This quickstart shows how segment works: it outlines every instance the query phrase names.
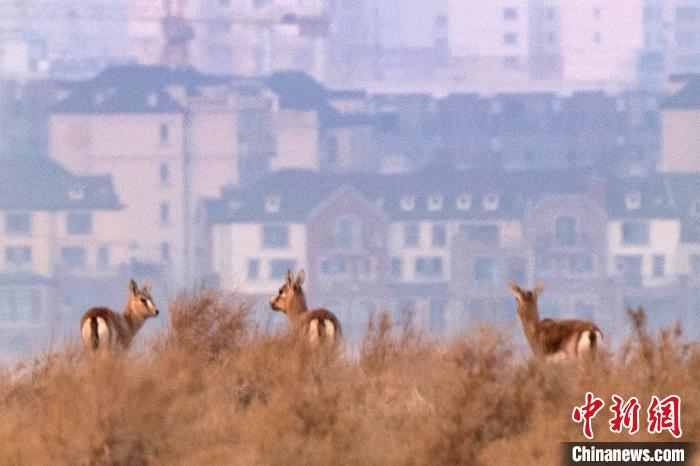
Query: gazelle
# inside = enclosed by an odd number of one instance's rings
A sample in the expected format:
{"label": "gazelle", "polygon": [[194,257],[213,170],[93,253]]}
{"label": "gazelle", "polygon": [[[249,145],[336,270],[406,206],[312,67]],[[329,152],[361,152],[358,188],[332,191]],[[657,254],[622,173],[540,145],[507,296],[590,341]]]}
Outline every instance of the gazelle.
{"label": "gazelle", "polygon": [[129,294],[126,306],[122,315],[108,308],[102,307],[92,308],[85,313],[81,319],[80,326],[82,339],[86,347],[95,350],[115,351],[128,349],[135,335],[140,329],[147,318],[157,316],[159,312],[150,295],[151,284],[146,284],[140,291],[136,282],[131,278],[129,285]]}
{"label": "gazelle", "polygon": [[594,352],[602,347],[603,337],[599,328],[590,321],[571,319],[540,319],[538,309],[537,300],[544,288],[544,283],[540,281],[532,291],[522,290],[514,282],[510,281],[509,286],[517,301],[517,311],[523,326],[524,332],[528,342],[535,356],[550,359],[563,359],[580,357]]}
{"label": "gazelle", "polygon": [[294,279],[291,271],[287,270],[285,282],[279,290],[277,295],[270,300],[270,305],[273,310],[287,314],[293,334],[302,338],[312,345],[322,342],[338,342],[342,337],[341,324],[333,313],[325,309],[308,310],[304,293],[302,287],[305,277],[305,272],[303,268]]}

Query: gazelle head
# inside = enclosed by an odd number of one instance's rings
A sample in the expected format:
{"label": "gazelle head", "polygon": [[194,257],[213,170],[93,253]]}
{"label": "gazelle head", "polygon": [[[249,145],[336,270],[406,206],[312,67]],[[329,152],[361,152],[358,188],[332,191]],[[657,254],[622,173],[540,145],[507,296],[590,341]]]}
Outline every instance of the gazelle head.
{"label": "gazelle head", "polygon": [[289,269],[286,274],[285,282],[280,288],[277,294],[270,301],[270,305],[273,310],[283,312],[289,315],[290,309],[299,309],[300,305],[305,307],[305,299],[302,287],[305,277],[305,272],[303,268],[297,275],[295,280],[292,273]]}
{"label": "gazelle head", "polygon": [[145,284],[142,289],[140,289],[134,279],[131,279],[129,285],[128,309],[132,315],[135,315],[143,319],[157,316],[159,311],[153,301],[150,293],[151,287],[150,283]]}
{"label": "gazelle head", "polygon": [[513,281],[509,281],[509,286],[517,301],[517,311],[520,318],[526,321],[539,321],[539,316],[537,304],[537,300],[544,288],[544,283],[540,280],[532,290],[523,290],[515,283]]}

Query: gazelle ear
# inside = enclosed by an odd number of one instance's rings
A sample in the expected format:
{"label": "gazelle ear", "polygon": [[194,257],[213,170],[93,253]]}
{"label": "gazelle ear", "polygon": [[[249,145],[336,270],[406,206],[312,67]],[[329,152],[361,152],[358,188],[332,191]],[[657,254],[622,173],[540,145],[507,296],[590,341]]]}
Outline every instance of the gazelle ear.
{"label": "gazelle ear", "polygon": [[133,278],[130,280],[129,287],[129,291],[131,295],[137,295],[139,292],[138,286],[135,280]]}
{"label": "gazelle ear", "polygon": [[522,290],[518,287],[516,283],[512,281],[509,281],[508,284],[510,289],[512,293],[516,298],[521,299],[522,297]]}
{"label": "gazelle ear", "polygon": [[544,282],[540,280],[535,286],[533,290],[533,294],[537,297],[541,294],[544,289]]}
{"label": "gazelle ear", "polygon": [[147,294],[150,293],[152,285],[152,283],[150,282],[146,282],[143,287],[143,291]]}
{"label": "gazelle ear", "polygon": [[287,270],[286,276],[285,277],[286,285],[290,287],[292,287],[293,277],[291,270]]}
{"label": "gazelle ear", "polygon": [[305,270],[303,269],[301,269],[297,275],[295,282],[295,287],[300,287],[303,285],[305,278]]}

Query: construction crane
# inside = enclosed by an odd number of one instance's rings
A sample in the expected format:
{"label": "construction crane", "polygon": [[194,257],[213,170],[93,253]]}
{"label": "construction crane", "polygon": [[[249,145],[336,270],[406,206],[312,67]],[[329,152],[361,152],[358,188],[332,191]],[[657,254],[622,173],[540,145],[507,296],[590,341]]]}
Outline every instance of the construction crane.
{"label": "construction crane", "polygon": [[194,37],[194,32],[192,27],[185,18],[184,12],[186,0],[163,0],[164,14],[161,22],[164,39],[164,44],[161,57],[162,63],[172,67],[182,67],[189,65],[189,43]]}

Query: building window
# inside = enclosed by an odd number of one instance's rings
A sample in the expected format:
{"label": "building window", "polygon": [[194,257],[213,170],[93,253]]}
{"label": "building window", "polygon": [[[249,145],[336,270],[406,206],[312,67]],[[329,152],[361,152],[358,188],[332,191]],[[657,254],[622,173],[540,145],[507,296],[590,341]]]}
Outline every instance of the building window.
{"label": "building window", "polygon": [[402,196],[400,202],[400,206],[401,210],[406,211],[412,211],[415,207],[415,197],[416,196],[407,194]]}
{"label": "building window", "polygon": [[169,185],[171,181],[170,176],[170,168],[168,163],[162,163],[160,166],[160,173],[159,171],[160,179],[160,184],[164,186],[165,186]]}
{"label": "building window", "polygon": [[696,218],[700,218],[700,198],[699,200],[695,200],[691,202],[690,213],[691,216]]}
{"label": "building window", "polygon": [[427,197],[426,205],[427,209],[432,212],[441,210],[443,203],[443,196],[440,194],[434,194]]}
{"label": "building window", "polygon": [[334,257],[325,259],[321,263],[321,271],[324,277],[336,280],[349,278],[349,268],[348,259],[343,257]]}
{"label": "building window", "polygon": [[5,233],[10,236],[31,236],[31,215],[28,213],[14,213],[5,215]]}
{"label": "building window", "polygon": [[435,247],[445,247],[447,243],[447,239],[446,226],[443,224],[434,224],[432,227],[432,245]]}
{"label": "building window", "polygon": [[97,253],[97,266],[101,268],[105,268],[108,267],[109,263],[109,248],[105,246],[103,246],[98,248]]}
{"label": "building window", "polygon": [[349,217],[343,217],[338,219],[336,226],[336,247],[343,249],[350,249],[358,247],[360,242],[360,228],[357,222],[353,219]]}
{"label": "building window", "polygon": [[403,234],[404,232],[404,246],[409,247],[417,247],[419,244],[419,225],[415,223],[404,224]]}
{"label": "building window", "polygon": [[247,276],[248,280],[258,280],[259,278],[259,260],[255,259],[249,259],[247,265]]}
{"label": "building window", "polygon": [[393,257],[391,260],[391,278],[395,280],[400,280],[402,277],[403,262],[401,258],[397,257]]}
{"label": "building window", "polygon": [[289,231],[287,225],[271,224],[263,225],[263,246],[266,248],[286,248],[289,244]]}
{"label": "building window", "polygon": [[497,225],[473,225],[465,224],[460,227],[460,230],[466,234],[469,242],[492,245],[497,245],[499,242],[499,229]]}
{"label": "building window", "polygon": [[91,213],[83,213],[71,212],[67,214],[67,230],[68,234],[75,235],[81,235],[88,234],[92,233],[92,217]]}
{"label": "building window", "polygon": [[600,18],[601,14],[601,8],[599,7],[595,7],[593,10],[593,17],[596,18]]}
{"label": "building window", "polygon": [[507,21],[510,21],[518,19],[518,9],[513,7],[503,8],[503,19]]}
{"label": "building window", "polygon": [[653,276],[657,278],[665,276],[665,256],[661,255],[653,255]]}
{"label": "building window", "polygon": [[433,299],[430,301],[429,320],[429,329],[433,334],[438,335],[442,334],[446,326],[445,311],[447,303],[446,300],[440,299]]}
{"label": "building window", "polygon": [[295,260],[289,259],[274,259],[270,261],[270,270],[269,275],[270,279],[278,280],[279,279],[284,279],[287,271],[294,271],[296,264]]}
{"label": "building window", "polygon": [[159,133],[159,141],[161,146],[163,146],[168,145],[170,136],[169,125],[166,123],[162,123],[160,124]]}
{"label": "building window", "polygon": [[9,246],[5,248],[5,259],[8,264],[14,266],[23,266],[31,263],[32,257],[32,249],[28,246]]}
{"label": "building window", "polygon": [[640,209],[641,205],[641,192],[637,191],[632,191],[625,194],[625,206],[627,210],[636,210]]}
{"label": "building window", "polygon": [[600,32],[595,32],[593,37],[593,41],[597,44],[600,44],[602,40],[602,37]]}
{"label": "building window", "polygon": [[163,242],[160,246],[160,251],[161,261],[162,263],[166,263],[170,262],[171,258],[171,251],[170,244],[167,242]]}
{"label": "building window", "polygon": [[85,267],[86,263],[87,255],[85,249],[81,247],[63,247],[61,250],[61,263],[65,266],[69,268],[81,268]]}
{"label": "building window", "polygon": [[649,227],[648,223],[642,222],[624,222],[622,225],[622,233],[623,243],[627,245],[646,245],[649,241]]}
{"label": "building window", "polygon": [[593,267],[593,260],[591,254],[574,254],[568,257],[569,267],[569,272],[573,275],[587,275],[592,273]]}
{"label": "building window", "polygon": [[513,32],[508,32],[503,35],[503,43],[507,45],[516,45],[518,42],[518,37],[517,33]]}
{"label": "building window", "polygon": [[474,278],[476,282],[484,284],[493,284],[497,282],[497,268],[495,259],[482,257],[477,259],[474,266]]}
{"label": "building window", "polygon": [[495,194],[486,194],[483,199],[483,206],[484,210],[489,211],[496,211],[499,207],[499,196]]}
{"label": "building window", "polygon": [[34,321],[38,316],[38,302],[39,298],[36,290],[28,289],[17,288],[9,290],[8,289],[0,291],[0,320],[7,322],[15,322]]}
{"label": "building window", "polygon": [[640,286],[642,282],[642,255],[618,255],[615,259],[618,273],[623,277],[625,285]]}
{"label": "building window", "polygon": [[359,277],[365,279],[371,280],[376,279],[378,272],[378,260],[374,257],[363,257],[360,262]]}
{"label": "building window", "polygon": [[417,277],[424,278],[438,278],[442,277],[443,271],[443,260],[439,257],[418,257],[415,261],[415,272]]}
{"label": "building window", "polygon": [[519,69],[520,67],[520,61],[519,57],[515,56],[507,56],[503,58],[503,65],[505,69]]}
{"label": "building window", "polygon": [[169,203],[170,202],[164,201],[160,203],[160,224],[163,225],[168,225],[170,222],[170,207]]}
{"label": "building window", "polygon": [[568,216],[561,216],[556,219],[555,224],[555,237],[557,245],[562,246],[572,246],[576,244],[576,219]]}
{"label": "building window", "polygon": [[472,199],[471,195],[463,194],[457,197],[456,202],[456,206],[457,210],[462,211],[466,211],[470,209],[471,209]]}

